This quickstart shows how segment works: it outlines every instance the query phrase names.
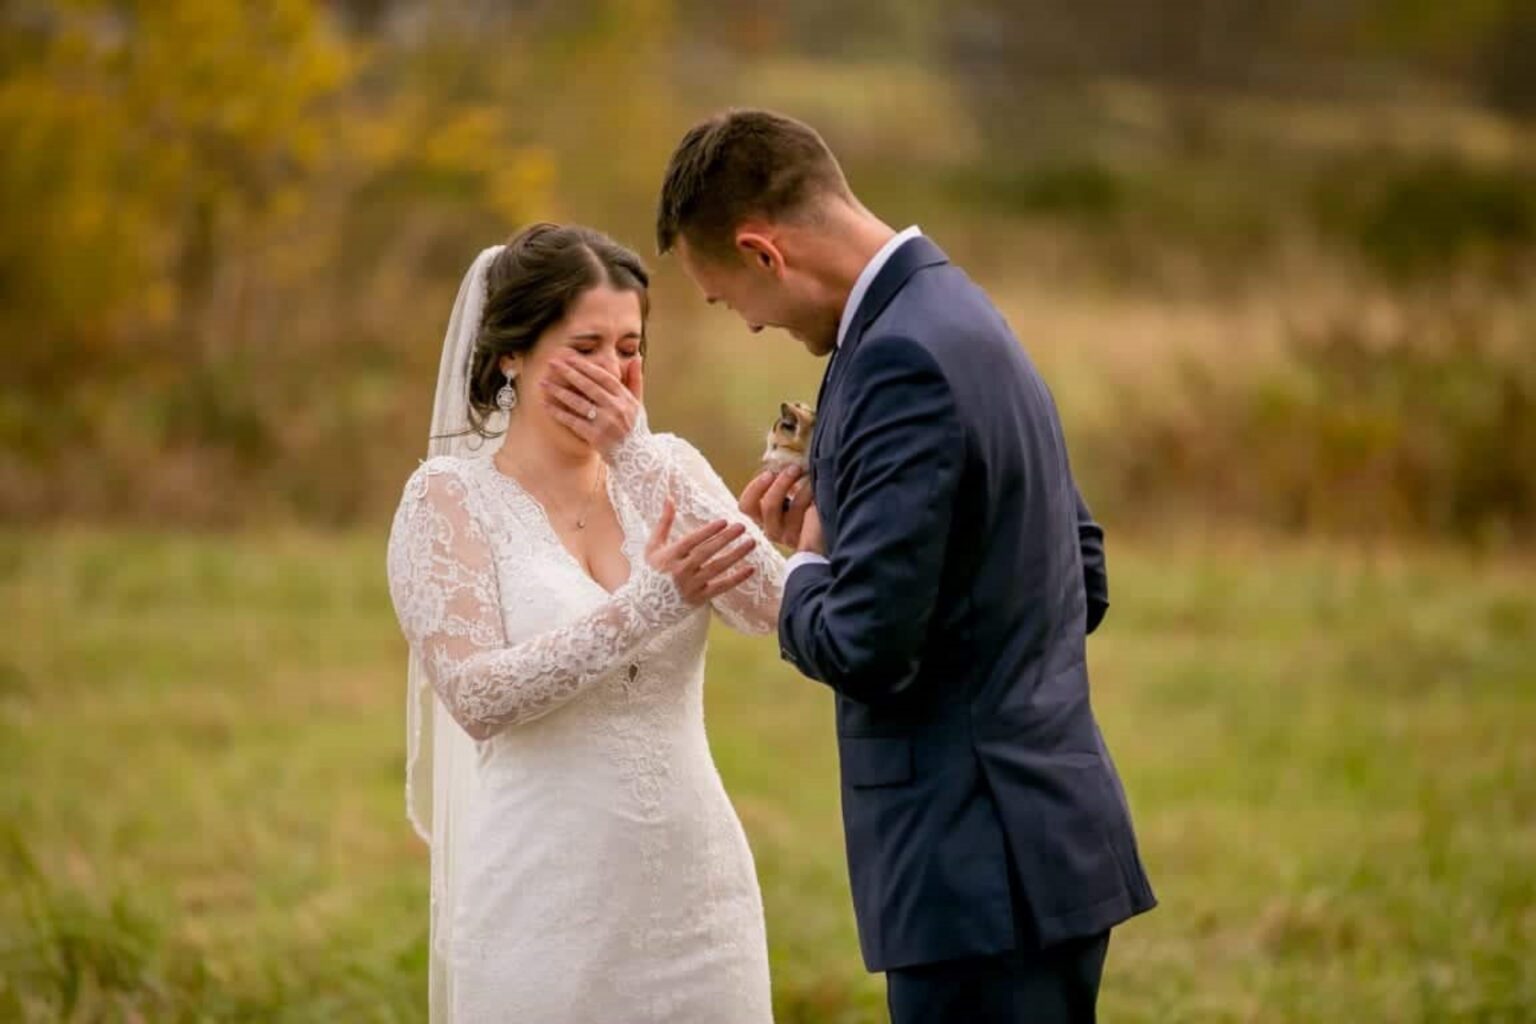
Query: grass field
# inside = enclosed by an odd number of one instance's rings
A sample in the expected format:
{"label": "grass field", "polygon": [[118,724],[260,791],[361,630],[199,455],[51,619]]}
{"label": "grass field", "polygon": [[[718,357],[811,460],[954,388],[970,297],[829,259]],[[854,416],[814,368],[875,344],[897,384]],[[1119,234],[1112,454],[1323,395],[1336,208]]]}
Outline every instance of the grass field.
{"label": "grass field", "polygon": [[[0,1020],[410,1021],[423,1017],[426,852],[402,818],[402,647],[387,607],[379,535],[175,538],[142,534],[0,534]],[[1129,790],[1161,908],[1116,932],[1102,1003],[1106,1021],[1536,1021],[1536,568],[1439,553],[1368,555],[1264,542],[1127,542],[1110,536],[1115,610],[1090,647],[1097,706]],[[782,1022],[881,1021],[882,985],[860,971],[841,860],[829,698],[781,664],[771,641],[736,638],[717,626],[710,661],[710,728],[717,759],[753,841],[767,904],[778,1010]]]}

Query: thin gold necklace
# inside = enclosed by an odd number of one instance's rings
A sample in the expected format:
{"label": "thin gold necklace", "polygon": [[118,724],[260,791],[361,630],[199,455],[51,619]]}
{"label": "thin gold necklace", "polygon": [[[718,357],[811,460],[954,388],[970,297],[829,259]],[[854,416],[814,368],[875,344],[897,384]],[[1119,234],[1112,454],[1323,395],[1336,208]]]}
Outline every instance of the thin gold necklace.
{"label": "thin gold necklace", "polygon": [[585,530],[587,523],[587,517],[597,493],[605,480],[607,472],[606,463],[600,463],[600,468],[593,485],[583,505],[582,510],[575,523],[577,530]]}
{"label": "thin gold necklace", "polygon": [[[585,530],[592,504],[602,484],[606,478],[607,470],[606,463],[600,463],[599,472],[595,477],[593,486],[589,492],[574,523],[577,530]],[[502,472],[517,481],[517,474],[506,465],[503,455],[505,448],[497,451],[493,458],[500,463]],[[519,481],[526,491],[530,489]],[[562,518],[564,518],[564,511],[560,509]],[[548,502],[542,502],[546,507]]]}

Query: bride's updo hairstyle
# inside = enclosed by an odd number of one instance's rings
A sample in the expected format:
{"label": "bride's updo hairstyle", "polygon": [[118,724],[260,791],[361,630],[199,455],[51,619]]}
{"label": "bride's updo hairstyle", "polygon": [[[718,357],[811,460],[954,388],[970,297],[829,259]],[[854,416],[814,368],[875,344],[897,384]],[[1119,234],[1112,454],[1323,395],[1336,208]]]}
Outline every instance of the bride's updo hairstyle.
{"label": "bride's updo hairstyle", "polygon": [[499,367],[501,356],[529,353],[546,330],[563,318],[582,294],[601,285],[638,294],[642,319],[641,354],[646,353],[645,326],[649,312],[649,273],[637,255],[605,234],[587,227],[539,223],[526,228],[512,237],[488,268],[486,304],[469,367],[469,428],[484,437],[492,436],[485,425],[498,410],[495,396],[506,380]]}

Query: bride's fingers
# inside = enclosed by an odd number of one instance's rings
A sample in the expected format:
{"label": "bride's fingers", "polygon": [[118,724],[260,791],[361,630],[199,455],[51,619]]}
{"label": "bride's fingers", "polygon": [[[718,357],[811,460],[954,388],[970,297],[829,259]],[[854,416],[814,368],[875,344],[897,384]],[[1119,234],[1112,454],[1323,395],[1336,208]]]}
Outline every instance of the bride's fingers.
{"label": "bride's fingers", "polygon": [[576,415],[584,417],[589,409],[600,408],[599,404],[576,390],[545,380],[540,383],[546,397]]}
{"label": "bride's fingers", "polygon": [[547,406],[550,416],[569,429],[583,440],[589,443],[594,443],[596,436],[596,427],[594,423],[588,420],[583,416],[578,416],[556,405],[551,401]]}
{"label": "bride's fingers", "polygon": [[662,552],[668,563],[680,568],[694,549],[699,545],[709,540],[724,530],[728,524],[726,520],[720,519],[699,528],[666,547]]}
{"label": "bride's fingers", "polygon": [[712,580],[750,555],[756,546],[756,540],[749,537],[705,562],[699,568],[699,576],[706,580]]}
{"label": "bride's fingers", "polygon": [[625,387],[638,403],[643,403],[644,387],[643,364],[643,357],[636,357],[628,362],[625,366],[622,381]]}
{"label": "bride's fingers", "polygon": [[688,568],[688,558],[696,548],[722,533],[729,524],[724,520],[716,520],[686,535],[672,544],[667,552],[676,571],[680,572]]}
{"label": "bride's fingers", "polygon": [[620,379],[602,367],[583,359],[565,359],[552,364],[559,368],[565,368],[572,377],[585,380],[605,392],[616,397],[626,394],[627,391]]}
{"label": "bride's fingers", "polygon": [[684,567],[695,572],[710,559],[731,543],[738,539],[745,531],[745,527],[740,524],[733,524],[708,540],[696,546],[684,560]]}
{"label": "bride's fingers", "polygon": [[582,364],[574,362],[553,362],[550,367],[563,380],[568,388],[583,396],[593,404],[604,405],[611,403],[611,392],[590,377],[578,371],[585,368]]}
{"label": "bride's fingers", "polygon": [[753,575],[755,571],[755,566],[748,564],[714,580],[707,585],[703,593],[704,600],[709,601],[739,586]]}

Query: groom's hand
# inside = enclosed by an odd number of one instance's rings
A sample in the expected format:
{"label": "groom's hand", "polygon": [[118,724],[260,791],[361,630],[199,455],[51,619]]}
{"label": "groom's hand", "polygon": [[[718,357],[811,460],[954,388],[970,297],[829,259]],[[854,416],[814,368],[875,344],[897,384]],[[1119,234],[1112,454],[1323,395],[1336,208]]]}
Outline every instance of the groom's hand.
{"label": "groom's hand", "polygon": [[813,502],[806,509],[797,547],[798,551],[812,553],[825,556],[825,543],[818,512]]}
{"label": "groom's hand", "polygon": [[767,537],[775,543],[793,549],[800,549],[802,531],[808,510],[812,507],[812,496],[804,471],[796,466],[780,472],[765,471],[753,480],[740,495],[739,509],[758,523]]}

